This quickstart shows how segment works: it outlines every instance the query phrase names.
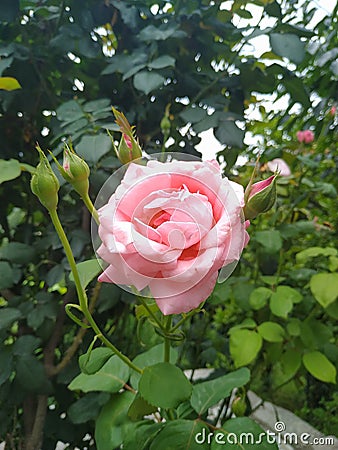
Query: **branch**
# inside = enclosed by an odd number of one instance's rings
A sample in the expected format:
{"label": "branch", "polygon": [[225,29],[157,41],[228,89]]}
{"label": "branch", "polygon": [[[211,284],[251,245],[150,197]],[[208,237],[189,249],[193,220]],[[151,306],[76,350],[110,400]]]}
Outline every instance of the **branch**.
{"label": "branch", "polygon": [[43,431],[45,423],[46,414],[47,414],[48,399],[47,395],[39,395],[38,398],[36,412],[33,426],[32,431],[28,438],[25,446],[25,450],[36,450],[41,448],[42,441],[43,437]]}

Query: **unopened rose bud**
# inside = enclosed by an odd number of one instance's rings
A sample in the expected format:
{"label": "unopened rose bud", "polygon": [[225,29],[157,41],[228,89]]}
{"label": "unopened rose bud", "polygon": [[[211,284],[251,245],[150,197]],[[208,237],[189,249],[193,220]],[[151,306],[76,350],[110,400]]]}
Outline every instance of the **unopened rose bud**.
{"label": "unopened rose bud", "polygon": [[37,149],[39,153],[40,157],[40,161],[33,176],[32,176],[30,185],[33,193],[37,196],[44,207],[49,211],[56,210],[58,202],[58,191],[60,186],[59,182],[50,165],[50,164],[41,148],[37,145]]}
{"label": "unopened rose bud", "polygon": [[80,157],[76,154],[71,144],[70,145],[66,144],[64,148],[63,159],[63,163],[62,167],[53,155],[52,155],[55,162],[63,178],[73,186],[76,191],[81,197],[85,197],[88,193],[89,187],[89,180],[90,170],[86,162]]}
{"label": "unopened rose bud", "polygon": [[78,194],[82,197],[86,196],[88,194],[89,186],[89,180],[90,170],[88,165],[82,158],[77,155],[71,145],[70,146],[66,145],[64,150],[63,159],[63,171],[61,171],[62,176],[72,185]]}
{"label": "unopened rose bud", "polygon": [[303,131],[298,131],[296,134],[298,141],[298,142],[308,144],[313,142],[315,137],[314,133],[310,130],[301,130]]}
{"label": "unopened rose bud", "polygon": [[275,202],[276,198],[276,182],[278,175],[274,174],[265,180],[252,184],[248,185],[245,192],[245,201],[244,212],[245,218],[250,220],[255,218],[258,214],[266,212],[271,209]]}
{"label": "unopened rose bud", "polygon": [[129,136],[125,134],[123,134],[118,148],[117,151],[117,155],[122,164],[126,164],[134,160],[142,157],[142,151],[137,141]]}
{"label": "unopened rose bud", "polygon": [[331,107],[329,112],[330,116],[334,117],[337,111],[337,107],[335,106],[333,106]]}
{"label": "unopened rose bud", "polygon": [[135,138],[134,133],[134,127],[131,126],[123,113],[120,112],[113,108],[113,112],[115,116],[117,125],[118,125],[122,134],[119,146],[117,149],[114,143],[113,137],[108,133],[111,138],[114,149],[118,157],[122,164],[126,164],[134,160],[142,157],[142,150],[137,139]]}

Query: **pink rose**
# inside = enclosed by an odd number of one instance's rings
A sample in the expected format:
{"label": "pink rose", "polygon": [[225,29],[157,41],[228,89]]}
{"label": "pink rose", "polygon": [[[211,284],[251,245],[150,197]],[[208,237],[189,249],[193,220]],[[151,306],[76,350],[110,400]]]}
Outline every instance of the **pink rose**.
{"label": "pink rose", "polygon": [[282,176],[289,176],[291,175],[291,171],[288,165],[283,159],[279,158],[275,158],[267,163],[267,165],[268,169],[272,172],[276,172],[276,171]]}
{"label": "pink rose", "polygon": [[131,163],[128,167],[122,182],[110,198],[108,203],[99,210],[100,223],[98,232],[102,242],[97,253],[109,265],[99,277],[99,281],[110,282],[128,286],[133,285],[140,291],[147,287],[164,315],[187,312],[197,307],[211,294],[216,283],[219,269],[238,260],[249,238],[245,230],[244,217],[242,211],[244,204],[243,187],[222,177],[219,165],[216,161],[205,162],[195,161],[174,161],[163,163],[151,159],[146,165]]}
{"label": "pink rose", "polygon": [[299,131],[296,133],[298,141],[301,143],[303,142],[307,144],[310,143],[312,143],[314,140],[314,133],[310,130],[302,130],[304,131]]}

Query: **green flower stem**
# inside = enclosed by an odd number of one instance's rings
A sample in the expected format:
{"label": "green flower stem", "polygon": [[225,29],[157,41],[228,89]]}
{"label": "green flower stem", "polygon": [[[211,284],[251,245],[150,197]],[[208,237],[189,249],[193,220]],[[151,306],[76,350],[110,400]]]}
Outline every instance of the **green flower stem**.
{"label": "green flower stem", "polygon": [[91,214],[95,221],[98,226],[99,224],[99,218],[98,213],[93,204],[88,194],[87,195],[82,197],[83,201],[84,201],[85,205]]}
{"label": "green flower stem", "polygon": [[[169,362],[170,360],[170,338],[166,337],[164,339],[164,362]],[[172,316],[170,315],[164,318],[164,328],[167,333],[169,333],[171,326],[172,320]]]}
{"label": "green flower stem", "polygon": [[63,246],[72,271],[81,310],[84,316],[95,333],[102,342],[109,348],[126,364],[132,369],[139,373],[143,373],[142,369],[133,364],[131,360],[120,352],[103,334],[93,318],[88,308],[88,302],[86,294],[81,284],[81,282],[74,257],[68,240],[58,216],[56,209],[49,211],[52,221]]}
{"label": "green flower stem", "polygon": [[191,317],[196,313],[200,311],[199,310],[195,310],[197,309],[193,310],[188,313],[183,315],[182,319],[179,320],[176,325],[172,328],[171,328],[170,332],[172,333],[176,331],[185,321]]}
{"label": "green flower stem", "polygon": [[85,311],[88,311],[88,302],[87,297],[82,287],[79,275],[76,267],[76,263],[68,240],[58,216],[56,209],[49,211],[51,218],[53,224],[63,246],[69,263],[72,271],[76,288],[77,293],[79,300],[80,307],[85,315]]}
{"label": "green flower stem", "polygon": [[143,297],[139,294],[137,290],[133,288],[133,292],[137,297],[148,313],[149,315],[163,332],[166,331],[163,326],[161,322],[156,316],[153,312],[149,307],[147,303]]}

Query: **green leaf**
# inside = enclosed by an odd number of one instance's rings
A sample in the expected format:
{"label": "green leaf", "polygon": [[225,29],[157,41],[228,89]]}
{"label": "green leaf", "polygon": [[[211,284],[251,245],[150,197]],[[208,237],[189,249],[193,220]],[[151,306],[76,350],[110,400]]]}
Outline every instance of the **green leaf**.
{"label": "green leaf", "polygon": [[192,389],[192,386],[182,371],[177,367],[172,364],[166,362],[162,362],[145,368],[139,382],[139,391],[141,396],[150,404],[163,408],[175,408],[182,402],[190,397]]}
{"label": "green leaf", "polygon": [[77,132],[85,128],[89,123],[87,119],[88,118],[83,117],[71,123],[69,123],[67,122],[62,125],[63,129],[63,134],[68,135],[73,135]]}
{"label": "green leaf", "polygon": [[[206,115],[203,119],[193,124],[193,126],[194,130],[197,134],[215,127],[217,127],[219,120],[217,113],[216,113],[210,115]],[[238,149],[231,149],[229,148],[224,150],[224,155],[229,155],[229,152],[232,156],[235,152],[236,156],[236,160],[234,155],[233,158],[236,161],[239,151]],[[226,162],[229,164],[227,159]]]}
{"label": "green leaf", "polygon": [[123,441],[123,426],[129,422],[129,418],[127,416],[127,412],[135,396],[133,393],[126,391],[122,393],[113,395],[109,402],[105,404],[96,420],[95,431],[95,441],[97,446],[97,450],[103,450],[119,448]]}
{"label": "green leaf", "polygon": [[95,373],[103,367],[106,363],[114,354],[112,350],[106,347],[97,347],[99,348],[90,349],[84,354],[79,357],[79,366],[81,370],[84,374],[91,375]]}
{"label": "green leaf", "polygon": [[0,375],[0,386],[5,382],[7,381],[11,374],[13,369],[12,365],[13,361],[13,357],[12,350],[9,346],[3,346],[0,350],[0,368],[1,366]]}
{"label": "green leaf", "polygon": [[261,323],[257,328],[258,333],[263,337],[263,339],[269,342],[283,342],[285,333],[283,328],[278,324],[274,322],[269,321]]}
{"label": "green leaf", "polygon": [[277,33],[270,33],[270,42],[273,53],[274,52],[278,55],[288,58],[291,61],[297,64],[301,63],[305,55],[305,43],[300,40],[299,36],[292,34],[287,33],[283,34]]}
{"label": "green leaf", "polygon": [[21,169],[19,161],[12,159],[8,160],[0,159],[0,184],[7,181],[17,178],[21,173]]}
{"label": "green leaf", "polygon": [[301,359],[302,361],[301,355],[297,350],[293,349],[289,349],[284,352],[280,358],[281,368],[284,376],[282,380],[281,379],[281,384],[282,384],[293,378],[299,369],[301,365]]}
{"label": "green leaf", "polygon": [[14,274],[13,270],[11,266],[8,262],[2,261],[0,261],[0,271],[1,275],[0,280],[0,289],[4,289],[9,288],[13,286],[13,282]]}
{"label": "green leaf", "polygon": [[[304,220],[300,220],[296,222],[291,224],[285,224],[285,223],[279,226],[279,230],[281,234],[281,236],[285,239],[294,238],[305,235],[305,234],[314,232],[315,228],[314,223],[311,221]],[[297,256],[296,254],[296,258],[297,260]]]}
{"label": "green leaf", "polygon": [[338,273],[320,273],[312,276],[310,282],[310,288],[313,295],[319,304],[324,308],[328,307],[331,304],[337,299],[338,295]]}
{"label": "green leaf", "polygon": [[280,5],[275,1],[271,1],[267,2],[265,0],[265,8],[264,8],[266,13],[271,16],[276,17],[280,19],[283,17],[283,13]]}
{"label": "green leaf", "polygon": [[214,132],[215,137],[219,140],[220,143],[229,146],[233,147],[242,148],[243,146],[243,142],[245,131],[239,128],[233,120],[225,120],[219,122],[219,126],[217,128]]}
{"label": "green leaf", "polygon": [[287,325],[287,332],[288,332],[290,336],[299,336],[300,334],[300,320],[295,318],[291,318],[293,319],[290,319],[288,324]]}
{"label": "green leaf", "polygon": [[36,337],[32,335],[23,335],[18,338],[15,342],[13,346],[13,355],[20,356],[32,354],[38,347],[41,343],[41,339]]}
{"label": "green leaf", "polygon": [[71,390],[80,390],[84,392],[99,391],[104,391],[114,393],[119,391],[126,383],[129,377],[129,367],[116,356],[114,355],[107,361],[99,371],[91,375],[81,373],[72,381],[68,387]]}
{"label": "green leaf", "polygon": [[234,361],[236,367],[240,367],[248,364],[252,362],[256,357],[262,346],[262,337],[256,332],[251,330],[245,329],[237,329],[231,333],[230,338],[230,354]]}
{"label": "green leaf", "polygon": [[34,307],[34,308],[27,316],[27,324],[35,330],[39,328],[42,325],[46,318],[55,319],[57,315],[58,311],[58,305],[54,302],[38,302]]}
{"label": "green leaf", "polygon": [[185,109],[181,114],[180,112],[180,117],[186,122],[194,123],[199,122],[205,118],[207,117],[207,113],[205,109],[198,107],[192,107]]}
{"label": "green leaf", "polygon": [[143,92],[147,95],[151,92],[162,86],[165,80],[166,79],[162,76],[154,72],[145,71],[141,71],[134,76],[134,80],[133,81],[135,88]]}
{"label": "green leaf", "polygon": [[286,286],[278,286],[276,292],[273,293],[270,299],[270,309],[273,314],[278,317],[287,318],[289,313],[293,307],[292,295],[288,295],[289,290],[285,290]]}
{"label": "green leaf", "polygon": [[86,162],[90,163],[95,164],[99,161],[102,156],[106,154],[111,150],[112,146],[109,136],[102,134],[98,134],[94,136],[83,136],[78,144],[76,148],[77,152]]}
{"label": "green leaf", "polygon": [[250,371],[246,368],[242,368],[235,371],[215,379],[199,383],[193,386],[191,398],[191,405],[199,415],[205,413],[208,409],[219,401],[230,396],[233,389],[241,387],[248,383],[250,379]]}
{"label": "green leaf", "polygon": [[[164,351],[164,344],[162,343],[151,348],[147,351],[140,354],[135,357],[133,361],[134,364],[142,369],[148,366],[153,365],[159,362],[163,361]],[[141,375],[137,372],[133,371],[131,375],[130,382],[131,385],[134,389],[138,389],[138,385]],[[178,357],[178,353],[176,348],[172,348],[170,354],[170,363],[175,364]]]}
{"label": "green leaf", "polygon": [[163,423],[155,423],[151,420],[145,420],[136,423],[132,423],[132,427],[125,427],[123,430],[123,448],[124,450],[149,449],[149,445],[163,427]]}
{"label": "green leaf", "polygon": [[323,248],[321,247],[310,247],[296,254],[296,259],[297,263],[303,264],[309,260],[309,259],[314,258],[320,256],[336,256],[338,251],[334,248],[328,247]]}
{"label": "green leaf", "polygon": [[204,433],[208,434],[208,430],[207,427],[197,420],[194,421],[190,420],[178,419],[178,420],[167,422],[161,430],[155,437],[148,450],[171,450],[175,449],[194,450],[206,450],[210,448],[207,441],[201,444],[195,441],[196,436]]}
{"label": "green leaf", "polygon": [[78,120],[79,119],[84,117],[84,113],[80,105],[77,101],[73,100],[71,100],[64,103],[59,107],[58,107],[56,111],[58,119],[63,122],[74,122]]}
{"label": "green leaf", "polygon": [[85,395],[70,406],[68,410],[68,416],[72,423],[79,424],[87,422],[91,420],[95,420],[98,416],[100,412],[101,408],[110,398],[109,394],[105,392],[99,393],[90,393]]}
{"label": "green leaf", "polygon": [[248,20],[252,19],[253,16],[252,15],[250,12],[250,11],[243,9],[239,9],[233,12],[235,13],[235,14],[244,19]]}
{"label": "green leaf", "polygon": [[285,281],[286,278],[285,277],[275,276],[270,276],[266,275],[268,276],[262,276],[260,277],[262,281],[270,286],[276,286],[277,284],[282,282]]}
{"label": "green leaf", "polygon": [[52,387],[51,383],[48,379],[43,365],[37,358],[31,355],[23,355],[17,359],[16,364],[16,380],[22,387],[25,391],[32,392],[42,394],[50,394],[52,391]]}
{"label": "green leaf", "polygon": [[11,77],[0,77],[0,90],[12,91],[14,90],[21,89],[21,85],[20,84],[15,78]]}
{"label": "green leaf", "polygon": [[156,411],[157,411],[157,407],[152,405],[151,405],[138,394],[137,394],[128,411],[128,416],[132,421],[140,420],[146,415],[148,415]]}
{"label": "green leaf", "polygon": [[[103,270],[98,259],[93,259],[81,262],[76,265],[79,275],[81,283],[81,287],[82,286],[84,290],[92,280]],[[74,281],[74,277],[72,273],[71,272],[70,277],[69,277],[71,281]]]}
{"label": "green leaf", "polygon": [[111,100],[107,98],[101,98],[97,100],[93,100],[88,102],[83,105],[83,109],[85,112],[89,112],[94,113],[98,111],[105,110],[107,109],[105,108],[109,108],[109,111],[111,111],[110,104],[111,106]]}
{"label": "green leaf", "polygon": [[[0,311],[0,330],[4,330],[8,328],[10,325],[21,317],[21,312],[17,309],[15,308],[7,307],[5,308],[1,308]],[[0,266],[0,272],[1,270],[1,264]]]}
{"label": "green leaf", "polygon": [[239,324],[234,326],[229,330],[229,334],[233,333],[235,330],[240,329],[253,329],[257,327],[257,323],[252,319],[250,318],[246,318]]}
{"label": "green leaf", "polygon": [[65,285],[65,270],[62,264],[57,264],[49,270],[45,277],[46,282],[49,287],[53,287],[54,285],[59,284]]}
{"label": "green leaf", "polygon": [[251,292],[249,299],[250,306],[255,310],[258,310],[264,307],[271,296],[273,292],[269,289],[264,287],[258,287]]}
{"label": "green leaf", "polygon": [[174,67],[175,65],[175,58],[169,55],[161,55],[161,56],[152,61],[148,64],[148,67],[152,69],[160,69],[171,66]]}
{"label": "green leaf", "polygon": [[265,231],[260,231],[256,232],[254,236],[254,240],[261,244],[267,252],[275,254],[276,253],[282,248],[282,240],[280,234],[280,232],[276,230],[269,230]]}
{"label": "green leaf", "polygon": [[267,440],[267,434],[259,425],[252,420],[246,417],[240,417],[227,420],[220,429],[215,430],[213,440],[211,444],[211,450],[220,450],[224,449],[228,450],[232,449],[233,450],[278,450],[278,447],[276,443],[271,443],[271,439]]}
{"label": "green leaf", "polygon": [[327,307],[326,310],[326,312],[328,315],[336,320],[338,320],[338,301],[335,302]]}
{"label": "green leaf", "polygon": [[336,383],[336,369],[334,366],[327,358],[324,354],[318,351],[312,351],[314,352],[305,353],[303,356],[303,364],[310,374],[321,381],[325,382]]}
{"label": "green leaf", "polygon": [[308,92],[305,88],[303,79],[295,76],[290,77],[284,77],[283,82],[291,97],[294,102],[298,102],[302,104],[305,108],[309,108],[311,105]]}
{"label": "green leaf", "polygon": [[300,303],[303,299],[303,297],[301,293],[297,290],[289,286],[285,285],[282,285],[277,287],[276,292],[277,292],[279,296],[283,296],[288,299],[293,303],[295,304]]}
{"label": "green leaf", "polygon": [[35,255],[35,250],[32,246],[19,242],[9,242],[9,243],[0,248],[0,259],[4,259],[16,264],[27,264],[32,261]]}
{"label": "green leaf", "polygon": [[123,82],[124,81],[131,77],[137,73],[139,72],[146,67],[146,63],[141,63],[143,64],[135,65],[132,67],[126,72],[124,74],[122,78]]}
{"label": "green leaf", "polygon": [[338,270],[338,257],[334,256],[330,256],[329,259],[329,263],[328,267],[331,272],[334,272]]}
{"label": "green leaf", "polygon": [[300,336],[302,341],[307,348],[313,350],[319,350],[324,348],[325,344],[332,339],[332,332],[331,328],[326,325],[319,320],[308,318],[300,323]]}
{"label": "green leaf", "polygon": [[160,27],[155,27],[154,25],[150,25],[142,29],[138,36],[140,40],[153,42],[155,40],[165,40],[170,37],[174,37],[178,38],[186,36],[186,33],[178,29],[178,25],[170,23],[161,25]]}

